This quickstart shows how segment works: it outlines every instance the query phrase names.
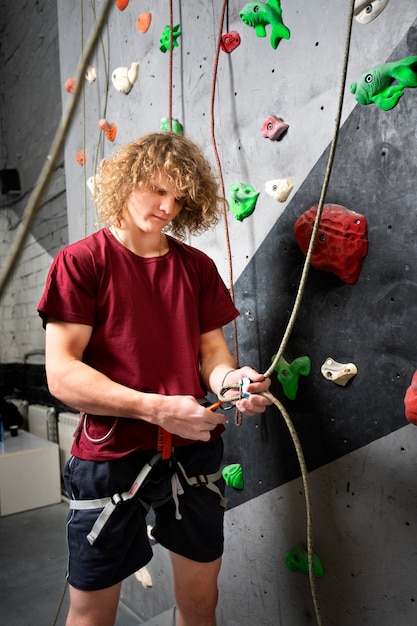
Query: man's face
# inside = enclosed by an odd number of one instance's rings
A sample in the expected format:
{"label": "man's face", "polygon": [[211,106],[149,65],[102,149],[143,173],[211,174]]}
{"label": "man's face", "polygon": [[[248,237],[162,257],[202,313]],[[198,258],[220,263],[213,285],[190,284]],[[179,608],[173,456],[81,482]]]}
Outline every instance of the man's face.
{"label": "man's face", "polygon": [[159,232],[173,220],[179,213],[183,206],[183,199],[176,197],[172,183],[162,175],[148,187],[133,190],[128,200],[123,216],[123,221],[126,226],[130,224],[135,226],[144,232],[149,233],[154,233]]}

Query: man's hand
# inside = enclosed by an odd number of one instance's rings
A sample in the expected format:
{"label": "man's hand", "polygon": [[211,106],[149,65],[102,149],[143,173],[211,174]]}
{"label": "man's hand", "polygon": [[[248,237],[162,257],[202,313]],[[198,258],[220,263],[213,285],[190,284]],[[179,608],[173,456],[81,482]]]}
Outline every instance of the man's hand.
{"label": "man's hand", "polygon": [[[272,404],[270,399],[259,394],[269,391],[271,380],[263,378],[264,376],[248,366],[230,371],[225,377],[223,384],[225,387],[238,384],[242,379],[247,378],[251,381],[243,387],[248,396],[234,402],[239,411],[249,416],[264,412],[267,406]],[[239,390],[233,389],[223,395],[232,397],[239,394]]]}
{"label": "man's hand", "polygon": [[153,423],[156,423],[170,433],[192,440],[209,441],[212,431],[220,424],[226,424],[226,417],[220,413],[217,413],[201,406],[193,396],[158,396],[157,407],[157,411]]}

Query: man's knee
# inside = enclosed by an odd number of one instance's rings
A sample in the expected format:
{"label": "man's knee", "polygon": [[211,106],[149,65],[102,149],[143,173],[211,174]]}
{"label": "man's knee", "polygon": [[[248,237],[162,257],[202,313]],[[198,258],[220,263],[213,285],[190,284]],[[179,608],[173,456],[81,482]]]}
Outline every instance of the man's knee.
{"label": "man's knee", "polygon": [[176,626],[216,626],[215,610],[216,606],[212,607],[204,607],[200,606],[196,607],[192,607],[188,610],[179,606],[178,609],[178,615],[176,623]]}
{"label": "man's knee", "polygon": [[96,591],[83,591],[70,586],[70,605],[67,619],[66,626],[96,626],[98,623],[101,626],[113,626],[116,620],[117,609],[120,595],[121,583],[111,587]]}
{"label": "man's knee", "polygon": [[[204,589],[191,590],[186,594],[182,594],[176,598],[179,611],[184,620],[184,624],[198,624],[210,626],[215,623],[215,613],[218,601],[218,592],[217,588],[211,588],[207,587]],[[178,623],[181,624],[181,619]]]}

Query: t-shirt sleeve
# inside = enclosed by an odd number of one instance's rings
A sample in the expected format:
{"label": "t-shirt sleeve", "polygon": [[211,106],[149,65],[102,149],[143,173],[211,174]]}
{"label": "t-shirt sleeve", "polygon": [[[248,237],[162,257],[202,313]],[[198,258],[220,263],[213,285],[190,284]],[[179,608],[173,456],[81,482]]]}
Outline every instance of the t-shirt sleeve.
{"label": "t-shirt sleeve", "polygon": [[87,255],[80,255],[74,256],[69,250],[65,249],[59,252],[53,262],[48,274],[44,291],[37,309],[45,327],[49,318],[72,323],[78,323],[93,326],[95,318],[96,300],[95,274],[93,260]]}

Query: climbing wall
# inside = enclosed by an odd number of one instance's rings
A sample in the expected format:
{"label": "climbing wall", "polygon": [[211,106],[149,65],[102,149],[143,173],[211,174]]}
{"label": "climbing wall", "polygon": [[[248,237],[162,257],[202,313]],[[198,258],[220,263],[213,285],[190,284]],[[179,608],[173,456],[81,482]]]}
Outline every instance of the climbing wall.
{"label": "climbing wall", "polygon": [[[416,284],[413,275],[417,254],[414,243],[417,231],[414,171],[417,165],[416,136],[410,137],[410,130],[417,122],[416,91],[406,90],[400,104],[392,111],[384,111],[376,106],[356,106],[342,125],[326,198],[328,202],[336,203],[365,216],[368,224],[368,250],[358,281],[352,285],[342,281],[333,273],[311,269],[300,312],[286,351],[286,358],[289,362],[302,355],[309,355],[312,365],[310,376],[301,377],[296,400],[285,402],[296,423],[301,439],[305,442],[308,466],[313,469],[404,426],[404,393],[416,368],[416,349],[413,339],[417,300]],[[319,200],[330,150],[326,148],[238,280],[235,291],[243,314],[239,322],[243,354],[256,356],[256,366],[266,371],[272,347],[283,334],[294,302],[305,257],[301,252],[294,235],[294,224],[299,217]],[[290,459],[281,454],[282,476],[277,476],[275,447],[267,444],[283,439],[285,427],[282,421],[271,422],[269,416],[261,419],[259,427],[269,435],[259,439],[259,453],[263,452],[265,461],[262,482],[267,489],[291,478],[294,470]],[[321,375],[321,367],[329,356],[342,363],[354,362],[359,374],[344,387],[338,386]],[[417,19],[386,61],[417,55]],[[275,376],[273,389],[285,401],[282,387]],[[259,321],[261,333],[250,333],[254,320]],[[270,289],[272,276],[277,289]]]}
{"label": "climbing wall", "polygon": [[[169,1],[130,2],[124,11],[114,8],[91,63],[98,73],[95,82],[86,81],[83,98],[65,147],[70,241],[95,230],[96,217],[87,183],[101,159],[127,141],[149,131],[158,130],[172,100],[172,117],[181,123],[185,133],[200,144],[215,166],[217,149],[227,197],[233,185],[250,185],[259,195],[252,214],[238,221],[230,210],[227,224],[190,242],[211,254],[227,284],[232,278],[236,303],[241,313],[236,327],[240,360],[266,372],[279,347],[295,303],[305,258],[294,236],[294,223],[321,198],[336,129],[339,133],[324,201],[361,214],[367,222],[368,254],[361,260],[359,278],[351,285],[334,273],[310,268],[297,319],[283,355],[290,366],[298,357],[309,357],[310,375],[300,376],[296,397],[291,400],[276,375],[272,374],[272,391],[285,407],[297,431],[310,475],[315,548],[324,568],[324,577],[316,582],[324,623],[346,625],[408,626],[415,623],[416,508],[413,475],[417,431],[404,417],[404,396],[417,365],[417,352],[414,341],[417,299],[415,275],[417,257],[416,240],[417,90],[409,86],[392,110],[358,103],[349,87],[371,68],[417,55],[417,10],[414,0],[391,0],[377,18],[364,24],[353,18],[350,36],[348,0],[282,0],[282,20],[292,34],[273,48],[269,24],[262,38],[239,17],[244,2],[173,2],[173,25],[180,24],[180,33],[172,53],[161,51],[161,34],[170,20]],[[312,624],[316,618],[307,574],[285,567],[286,552],[306,543],[305,493],[294,443],[278,409],[274,405],[262,416],[244,419],[242,427],[235,427],[231,411],[225,441],[225,464],[239,463],[243,468],[244,489],[228,488],[227,539],[219,614],[220,626]],[[74,75],[81,52],[102,3],[71,3],[58,1],[63,103],[73,96],[65,90],[65,81]],[[148,566],[154,586],[145,589],[134,576],[124,584],[124,600],[141,616],[148,619],[173,605],[167,556],[155,545],[155,560]],[[357,366],[357,373],[344,387],[323,376],[321,366],[330,358]],[[264,137],[260,130],[270,115],[281,117],[289,127],[279,141]],[[289,178],[295,186],[285,201],[277,201],[264,190],[266,182]],[[231,52],[218,51],[219,33],[239,33],[240,44]],[[115,90],[111,78],[117,68],[133,80],[128,94]],[[144,11],[153,14],[148,31],[140,32],[135,22]],[[112,142],[97,123],[103,118],[118,130]],[[233,327],[225,329],[229,342],[234,345]],[[335,259],[343,267],[343,246]],[[85,164],[76,161],[81,151]],[[340,128],[334,124],[340,111]]]}

